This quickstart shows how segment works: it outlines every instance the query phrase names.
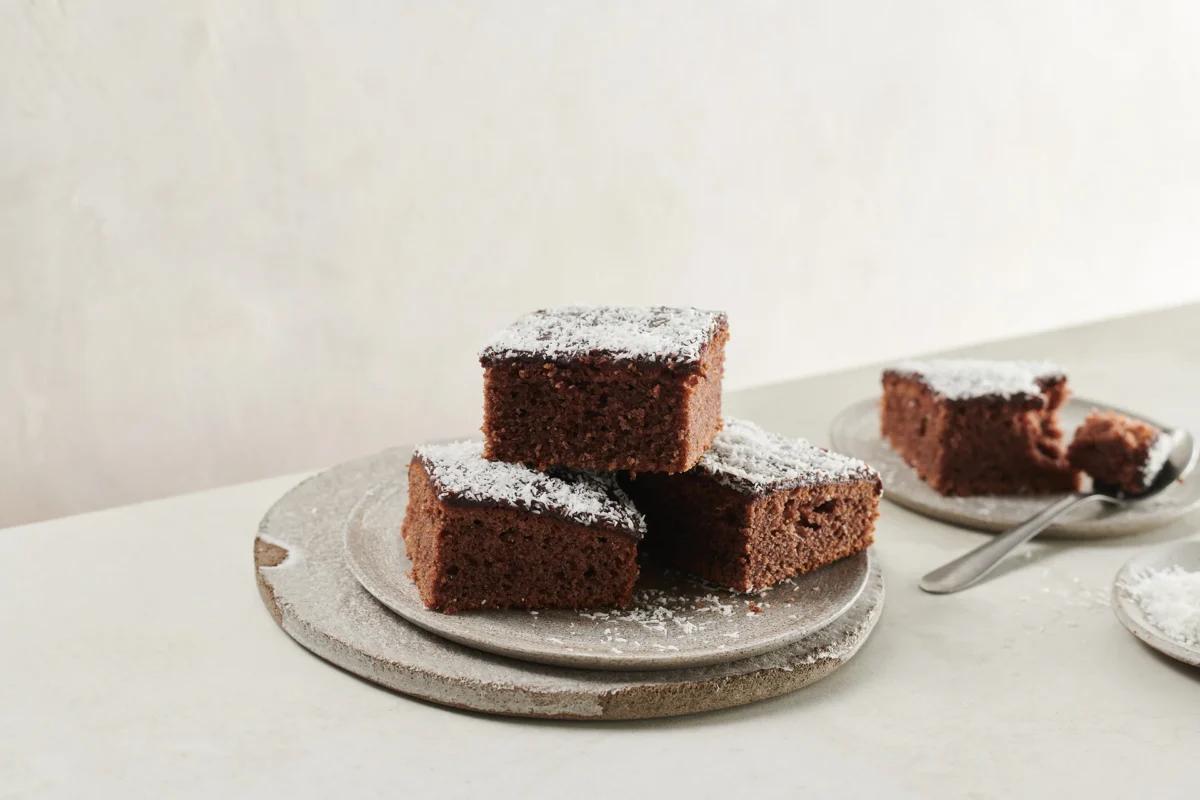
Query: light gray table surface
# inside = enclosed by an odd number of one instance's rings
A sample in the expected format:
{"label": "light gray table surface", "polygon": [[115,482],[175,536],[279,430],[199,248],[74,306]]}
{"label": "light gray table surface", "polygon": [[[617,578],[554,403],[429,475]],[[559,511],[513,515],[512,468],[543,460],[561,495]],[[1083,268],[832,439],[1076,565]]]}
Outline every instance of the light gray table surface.
{"label": "light gray table surface", "polygon": [[[1200,750],[1200,671],[1171,662],[1143,646],[1119,625],[1107,603],[1112,579],[1125,559],[1155,543],[1198,535],[1197,516],[1139,537],[1091,543],[1036,543],[993,579],[960,595],[930,596],[915,588],[918,576],[987,536],[930,521],[885,502],[876,547],[887,579],[888,601],[876,633],[852,662],[824,681],[780,700],[693,717],[631,723],[524,722],[448,710],[378,689],[311,656],[276,627],[256,592],[250,544],[263,511],[303,476],[294,475],[0,531],[0,796],[344,797],[799,797],[1195,797],[1195,759]],[[1200,431],[1200,307],[1195,305],[966,349],[976,356],[1050,358],[1064,365],[1077,392]],[[829,420],[845,405],[877,391],[878,365],[728,394],[727,412],[825,443]]]}

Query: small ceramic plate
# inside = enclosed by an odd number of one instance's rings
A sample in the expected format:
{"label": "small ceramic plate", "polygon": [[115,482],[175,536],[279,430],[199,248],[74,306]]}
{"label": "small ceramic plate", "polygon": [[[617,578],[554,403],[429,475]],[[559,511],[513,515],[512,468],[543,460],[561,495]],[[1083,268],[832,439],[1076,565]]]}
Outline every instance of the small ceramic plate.
{"label": "small ceramic plate", "polygon": [[592,669],[621,670],[662,670],[716,664],[750,657],[787,646],[827,626],[848,610],[864,589],[871,571],[871,555],[866,552],[756,594],[737,594],[696,581],[680,574],[643,569],[632,609],[589,611],[476,611],[449,615],[427,609],[421,602],[399,532],[406,505],[406,487],[403,483],[370,491],[350,515],[344,532],[347,563],[357,579],[375,598],[409,622],[445,638],[487,652],[538,663]]}
{"label": "small ceramic plate", "polygon": [[[879,399],[867,399],[852,405],[837,416],[832,424],[831,442],[834,449],[862,459],[881,472],[886,499],[926,516],[971,528],[992,531],[1006,530],[1036,514],[1063,495],[946,497],[930,489],[880,435]],[[1050,527],[1042,536],[1068,538],[1103,538],[1147,531],[1167,524],[1200,507],[1200,477],[1194,475],[1154,497],[1120,510],[1098,504],[1079,509],[1064,520]],[[1072,398],[1061,410],[1061,425],[1069,438],[1091,409],[1111,410],[1141,419],[1160,428],[1167,427],[1141,416],[1086,399]]]}
{"label": "small ceramic plate", "polygon": [[1170,638],[1148,618],[1144,609],[1130,594],[1127,587],[1136,576],[1148,570],[1160,570],[1178,566],[1188,572],[1200,572],[1200,541],[1177,542],[1151,549],[1136,556],[1124,565],[1115,578],[1113,589],[1113,608],[1117,617],[1128,630],[1151,647],[1171,657],[1188,664],[1200,666],[1200,647],[1186,645]]}

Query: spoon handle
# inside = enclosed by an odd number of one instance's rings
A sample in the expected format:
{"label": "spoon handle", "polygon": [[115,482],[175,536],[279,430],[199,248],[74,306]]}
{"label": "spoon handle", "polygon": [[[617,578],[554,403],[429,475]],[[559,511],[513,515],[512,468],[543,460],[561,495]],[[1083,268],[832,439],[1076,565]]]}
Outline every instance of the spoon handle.
{"label": "spoon handle", "polygon": [[1067,496],[1053,503],[1026,521],[996,536],[975,549],[930,572],[921,579],[920,588],[931,593],[952,593],[971,586],[986,575],[1012,550],[1031,539],[1047,527],[1056,519],[1069,510],[1092,500],[1103,496],[1096,493],[1075,494]]}

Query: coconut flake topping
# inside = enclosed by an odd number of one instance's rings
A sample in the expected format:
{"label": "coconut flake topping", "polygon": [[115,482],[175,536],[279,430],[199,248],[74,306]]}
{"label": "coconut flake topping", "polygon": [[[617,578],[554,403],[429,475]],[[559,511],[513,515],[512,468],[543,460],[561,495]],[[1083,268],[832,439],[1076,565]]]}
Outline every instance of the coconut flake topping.
{"label": "coconut flake topping", "polygon": [[1048,361],[994,361],[971,359],[938,359],[934,360],[908,360],[899,362],[890,368],[893,372],[916,376],[935,392],[951,400],[967,399],[988,396],[1011,397],[1022,395],[1041,397],[1043,390],[1037,381],[1065,377],[1063,369]]}
{"label": "coconut flake topping", "polygon": [[1200,646],[1200,572],[1188,572],[1180,564],[1162,569],[1147,569],[1132,576],[1122,587],[1141,608],[1150,622],[1169,639],[1183,646],[1196,648]]}
{"label": "coconut flake topping", "polygon": [[429,473],[440,500],[454,499],[474,503],[501,505],[526,510],[532,513],[553,515],[585,525],[601,525],[640,537],[645,534],[645,521],[628,497],[610,477],[586,472],[559,470],[543,473],[520,464],[483,459],[483,443],[478,441],[462,441],[457,443],[419,446],[415,452]]}
{"label": "coconut flake topping", "polygon": [[692,308],[599,306],[595,307],[569,306],[531,312],[494,336],[479,353],[483,361],[508,358],[535,358],[549,360],[563,360],[592,355],[601,355],[617,359],[664,361],[678,363],[699,362],[701,350],[725,321],[725,313]]}
{"label": "coconut flake topping", "polygon": [[711,448],[698,462],[698,468],[709,473],[722,483],[740,491],[758,493],[825,484],[879,479],[878,472],[860,460],[823,449],[803,439],[794,439],[767,432],[752,422],[733,418],[725,418],[723,428],[716,437]]}

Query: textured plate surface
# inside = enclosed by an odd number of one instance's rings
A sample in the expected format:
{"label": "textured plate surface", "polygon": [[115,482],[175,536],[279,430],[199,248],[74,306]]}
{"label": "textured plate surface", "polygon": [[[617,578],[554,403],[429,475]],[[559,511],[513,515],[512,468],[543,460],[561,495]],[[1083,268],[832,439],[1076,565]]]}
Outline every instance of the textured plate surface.
{"label": "textured plate surface", "polygon": [[1126,591],[1125,586],[1134,576],[1148,569],[1162,570],[1177,565],[1189,572],[1200,572],[1200,541],[1185,541],[1172,543],[1140,553],[1125,564],[1116,576],[1113,588],[1113,608],[1116,615],[1129,631],[1151,647],[1171,657],[1188,664],[1200,666],[1200,648],[1191,647],[1166,637],[1146,616],[1142,608]]}
{"label": "textured plate surface", "polygon": [[[1029,518],[1063,495],[1016,496],[943,497],[926,485],[880,435],[879,399],[867,399],[850,406],[836,417],[831,428],[831,441],[834,449],[865,460],[879,471],[883,480],[886,499],[929,517],[976,529],[995,531],[1005,530]],[[1098,504],[1082,508],[1047,530],[1042,536],[1066,538],[1102,538],[1143,532],[1168,524],[1200,506],[1200,478],[1193,476],[1154,497],[1121,510]],[[1142,419],[1159,427],[1165,427],[1144,417],[1083,398],[1071,398],[1061,412],[1062,426],[1068,438],[1091,409],[1112,410]]]}
{"label": "textured plate surface", "polygon": [[473,650],[444,639],[406,622],[375,600],[358,582],[344,561],[343,532],[349,515],[371,487],[380,486],[404,473],[410,451],[396,449],[336,467],[297,486],[277,502],[262,521],[254,549],[257,580],[266,606],[283,630],[315,654],[367,680],[435,703],[497,714],[554,718],[631,719],[678,715],[731,707],[781,695],[815,682],[848,661],[863,644],[882,613],[884,587],[878,568],[873,566],[865,589],[847,612],[821,630],[793,644],[762,655],[714,666],[639,672],[584,670],[531,664]]}
{"label": "textured plate surface", "polygon": [[385,605],[410,622],[459,643],[498,654],[540,663],[594,669],[670,669],[727,662],[780,648],[828,625],[854,602],[865,586],[870,566],[870,553],[863,553],[753,595],[736,594],[674,573],[661,573],[646,565],[636,590],[634,606],[630,610],[556,611],[485,611],[444,614],[426,609],[410,576],[411,567],[399,534],[407,500],[405,476],[402,472],[387,483],[370,491],[349,517],[346,527],[346,561],[362,585]]}

